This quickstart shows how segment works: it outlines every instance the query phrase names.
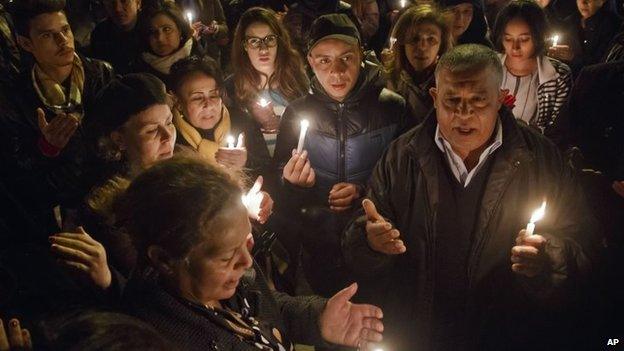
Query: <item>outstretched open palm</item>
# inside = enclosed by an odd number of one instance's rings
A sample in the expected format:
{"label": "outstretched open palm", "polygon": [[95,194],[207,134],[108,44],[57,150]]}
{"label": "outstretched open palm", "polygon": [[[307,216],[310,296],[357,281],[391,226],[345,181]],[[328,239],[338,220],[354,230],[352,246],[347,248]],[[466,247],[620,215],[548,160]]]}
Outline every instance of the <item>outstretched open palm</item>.
{"label": "outstretched open palm", "polygon": [[381,320],[383,316],[382,310],[374,305],[364,304],[355,304],[348,301],[357,293],[358,285],[355,283],[342,290],[329,299],[319,321],[321,333],[322,337],[327,341],[336,344],[353,347],[365,348],[367,343],[372,342],[378,342],[382,341],[383,324]]}

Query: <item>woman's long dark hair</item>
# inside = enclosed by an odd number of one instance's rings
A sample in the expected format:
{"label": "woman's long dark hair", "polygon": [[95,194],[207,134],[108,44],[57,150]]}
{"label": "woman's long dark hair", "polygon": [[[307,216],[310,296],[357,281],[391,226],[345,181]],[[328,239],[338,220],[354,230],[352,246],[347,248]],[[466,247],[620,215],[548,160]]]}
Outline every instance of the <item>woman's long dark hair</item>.
{"label": "woman's long dark hair", "polygon": [[236,98],[239,103],[246,103],[256,98],[259,92],[258,87],[261,83],[261,73],[254,68],[244,48],[245,32],[252,23],[262,23],[268,25],[272,32],[278,36],[278,43],[274,74],[268,78],[268,87],[277,89],[289,102],[305,94],[308,89],[309,81],[306,75],[302,59],[298,53],[292,46],[290,36],[284,26],[279,21],[274,11],[256,6],[246,11],[241,17],[236,29],[232,45],[232,65],[234,72],[234,84],[236,92]]}

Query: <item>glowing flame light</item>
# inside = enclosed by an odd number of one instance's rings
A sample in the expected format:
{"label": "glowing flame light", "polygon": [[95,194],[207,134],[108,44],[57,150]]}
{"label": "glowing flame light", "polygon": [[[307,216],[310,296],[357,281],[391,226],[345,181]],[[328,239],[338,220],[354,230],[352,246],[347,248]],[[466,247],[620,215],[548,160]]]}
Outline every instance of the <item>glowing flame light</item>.
{"label": "glowing flame light", "polygon": [[228,148],[233,149],[235,146],[235,139],[232,135],[228,135],[226,138],[227,146]]}
{"label": "glowing flame light", "polygon": [[541,207],[537,209],[533,212],[531,217],[530,220],[531,223],[534,223],[542,219],[545,213],[546,201],[544,201],[541,206]]}
{"label": "glowing flame light", "polygon": [[258,102],[258,105],[264,108],[265,107],[269,105],[270,103],[270,101],[264,98],[260,98]]}
{"label": "glowing flame light", "polygon": [[186,14],[187,19],[190,24],[193,24],[194,16],[192,11],[187,11]]}
{"label": "glowing flame light", "polygon": [[245,194],[243,194],[241,199],[246,208],[247,208],[248,214],[252,219],[258,219],[261,208],[261,204],[265,194],[261,192],[262,183],[263,181],[261,175],[255,182],[251,189]]}

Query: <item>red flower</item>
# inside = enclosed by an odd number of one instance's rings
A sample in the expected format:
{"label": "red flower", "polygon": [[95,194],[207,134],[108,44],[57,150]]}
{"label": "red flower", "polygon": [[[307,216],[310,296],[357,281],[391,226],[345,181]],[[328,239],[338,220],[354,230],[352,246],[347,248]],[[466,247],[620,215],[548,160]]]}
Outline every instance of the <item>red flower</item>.
{"label": "red flower", "polygon": [[515,103],[516,99],[514,95],[510,94],[508,89],[505,89],[504,91],[505,95],[503,99],[503,100],[502,104],[509,108],[509,109],[513,109],[515,107]]}

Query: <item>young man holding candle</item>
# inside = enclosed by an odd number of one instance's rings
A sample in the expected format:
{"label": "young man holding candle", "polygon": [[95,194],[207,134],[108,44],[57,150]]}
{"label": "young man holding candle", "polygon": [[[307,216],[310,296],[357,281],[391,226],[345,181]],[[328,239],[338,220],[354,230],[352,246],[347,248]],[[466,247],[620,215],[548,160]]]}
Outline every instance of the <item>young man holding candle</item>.
{"label": "young man holding candle", "polygon": [[[430,90],[436,111],[421,124],[392,143],[374,170],[367,200],[363,201],[364,213],[347,230],[343,245],[346,261],[358,278],[361,287],[375,288],[378,301],[384,309],[385,340],[392,350],[420,350],[567,349],[558,343],[574,342],[573,336],[565,339],[546,337],[564,326],[556,313],[573,301],[573,293],[580,293],[593,261],[592,223],[585,209],[583,196],[574,176],[555,147],[535,131],[517,122],[509,110],[501,106],[505,95],[500,88],[503,70],[495,52],[483,46],[470,44],[457,46],[441,58],[436,69],[436,86]],[[540,207],[545,199],[547,203],[543,219],[532,218],[536,225],[534,235],[527,236],[525,231],[533,210]]]}
{"label": "young man holding candle", "polygon": [[[319,17],[312,25],[307,59],[315,75],[312,81],[311,92],[290,104],[284,113],[276,146],[276,157],[283,170],[282,205],[296,216],[303,227],[302,231],[304,251],[304,270],[314,292],[330,297],[351,278],[342,261],[340,251],[340,236],[352,212],[357,206],[357,201],[363,194],[372,169],[386,146],[405,129],[407,120],[405,102],[400,96],[384,88],[384,84],[379,67],[364,60],[358,30],[348,16],[343,14],[332,14]],[[297,152],[302,119],[309,121],[302,152]]]}

